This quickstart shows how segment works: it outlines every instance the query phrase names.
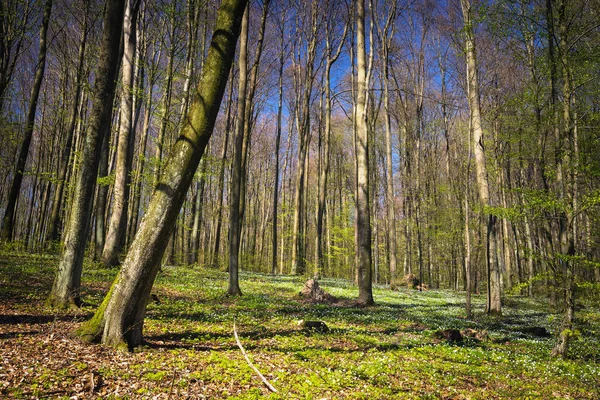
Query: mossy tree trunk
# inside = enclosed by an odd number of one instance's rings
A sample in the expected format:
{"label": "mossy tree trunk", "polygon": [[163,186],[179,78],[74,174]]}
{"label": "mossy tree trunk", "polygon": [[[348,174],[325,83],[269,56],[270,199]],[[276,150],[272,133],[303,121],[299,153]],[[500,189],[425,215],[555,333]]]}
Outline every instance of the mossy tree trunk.
{"label": "mossy tree trunk", "polygon": [[75,187],[74,197],[71,206],[71,211],[59,264],[53,287],[48,299],[48,304],[61,308],[80,305],[79,293],[84,254],[89,227],[92,205],[90,200],[93,196],[103,138],[107,133],[105,127],[110,124],[119,62],[119,51],[124,11],[124,0],[108,0],[106,5],[104,27],[98,60],[98,66],[93,94],[93,104],[90,116],[90,121],[85,138],[81,164]]}
{"label": "mossy tree trunk", "polygon": [[94,317],[80,328],[79,333],[87,333],[97,339],[102,331],[102,342],[113,347],[132,349],[143,342],[142,330],[147,304],[153,284],[177,217],[214,127],[233,59],[241,21],[248,0],[224,0],[219,7],[215,29],[201,79],[196,93],[178,139],[173,146],[171,154],[165,165],[137,234],[125,259],[120,274],[103,303],[107,307],[98,309]]}

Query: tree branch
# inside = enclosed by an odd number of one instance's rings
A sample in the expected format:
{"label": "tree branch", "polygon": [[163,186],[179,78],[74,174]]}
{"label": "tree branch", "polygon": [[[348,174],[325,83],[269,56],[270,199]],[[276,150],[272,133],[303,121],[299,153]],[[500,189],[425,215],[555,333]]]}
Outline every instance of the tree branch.
{"label": "tree branch", "polygon": [[269,383],[269,382],[264,376],[253,364],[249,358],[240,341],[237,333],[235,321],[234,322],[233,327],[235,339],[236,339],[236,342],[248,364],[261,379],[268,389],[275,393],[279,392]]}

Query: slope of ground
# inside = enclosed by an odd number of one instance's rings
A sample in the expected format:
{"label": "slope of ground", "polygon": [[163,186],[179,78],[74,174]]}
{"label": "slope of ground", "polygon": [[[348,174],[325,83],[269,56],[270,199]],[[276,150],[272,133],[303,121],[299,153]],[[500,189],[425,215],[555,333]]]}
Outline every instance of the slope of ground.
{"label": "slope of ground", "polygon": [[[298,295],[303,283],[301,278],[241,273],[241,286],[244,296],[240,298],[226,298],[226,274],[220,271],[191,267],[163,267],[154,290],[155,300],[149,307],[145,327],[147,346],[134,353],[123,353],[98,345],[85,345],[69,335],[80,322],[91,315],[116,272],[86,265],[84,276],[84,299],[86,304],[81,312],[61,314],[43,307],[57,263],[54,257],[1,253],[0,258],[0,398],[123,398],[190,399],[215,398],[330,398],[438,398],[457,399],[532,398],[591,399],[600,398],[600,349],[600,313],[588,306],[577,314],[580,336],[574,343],[571,360],[559,360],[548,357],[555,337],[537,337],[528,327],[543,327],[554,335],[558,321],[543,302],[520,297],[509,297],[502,320],[488,319],[483,313],[483,298],[475,296],[476,319],[469,321],[464,318],[464,294],[441,291],[418,292],[404,288],[398,291],[375,287],[376,306],[365,308],[352,307],[349,301],[357,296],[357,289],[348,282],[324,279],[320,281],[322,288],[343,301],[333,305],[304,303]],[[255,365],[279,392],[271,393],[247,364],[232,335],[235,320],[241,342]],[[467,337],[460,343],[449,343],[436,333],[445,329],[458,329],[477,337]],[[324,321],[330,329],[325,333],[305,332],[298,323],[301,319]]]}

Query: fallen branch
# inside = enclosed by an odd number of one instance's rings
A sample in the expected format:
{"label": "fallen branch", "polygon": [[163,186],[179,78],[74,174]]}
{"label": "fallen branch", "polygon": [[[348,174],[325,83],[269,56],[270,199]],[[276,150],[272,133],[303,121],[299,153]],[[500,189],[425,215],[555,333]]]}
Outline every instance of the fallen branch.
{"label": "fallen branch", "polygon": [[237,333],[235,321],[234,322],[233,326],[234,332],[234,334],[237,344],[241,351],[248,364],[261,379],[263,382],[267,387],[267,388],[273,392],[277,393],[277,391],[269,382],[263,375],[253,364],[249,358],[240,341]]}
{"label": "fallen branch", "polygon": [[89,394],[92,395],[93,395],[95,388],[94,373],[92,370],[90,373],[90,387]]}

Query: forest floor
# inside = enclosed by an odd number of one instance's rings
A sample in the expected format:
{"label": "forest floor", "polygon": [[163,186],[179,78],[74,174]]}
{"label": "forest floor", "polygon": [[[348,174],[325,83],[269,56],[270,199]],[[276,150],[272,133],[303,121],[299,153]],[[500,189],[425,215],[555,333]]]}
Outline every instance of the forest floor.
{"label": "forest floor", "polygon": [[[226,298],[227,274],[221,271],[192,267],[163,267],[154,287],[155,300],[149,305],[144,330],[147,346],[131,354],[98,345],[85,345],[69,334],[95,310],[117,270],[105,270],[86,264],[83,279],[85,307],[79,312],[57,313],[43,306],[57,264],[56,257],[0,252],[0,398],[94,398],[211,399],[218,398],[327,399],[350,398],[356,399],[427,398],[458,399],[525,398],[600,399],[600,311],[589,304],[576,314],[580,334],[573,344],[570,360],[550,358],[559,317],[551,313],[545,301],[513,296],[506,299],[503,317],[495,320],[483,314],[483,296],[474,296],[475,319],[465,320],[464,293],[432,290],[420,292],[405,288],[395,291],[380,287],[374,287],[375,307],[360,308],[348,305],[357,295],[357,288],[347,281],[323,279],[320,286],[345,302],[340,305],[322,305],[303,302],[298,294],[303,284],[302,278],[241,273],[242,298]],[[247,364],[233,336],[234,320],[240,340],[254,364],[279,392],[271,393]],[[435,332],[452,328],[478,337],[467,337],[460,343],[450,343]],[[330,329],[327,333],[304,332],[298,320],[324,321]],[[553,334],[549,337],[535,336],[531,327],[543,327]]]}

